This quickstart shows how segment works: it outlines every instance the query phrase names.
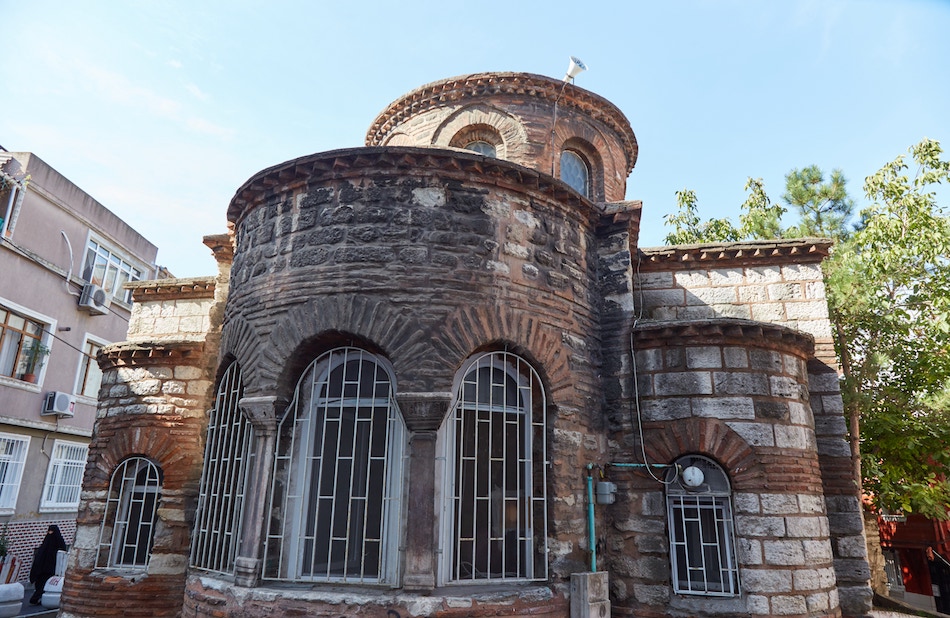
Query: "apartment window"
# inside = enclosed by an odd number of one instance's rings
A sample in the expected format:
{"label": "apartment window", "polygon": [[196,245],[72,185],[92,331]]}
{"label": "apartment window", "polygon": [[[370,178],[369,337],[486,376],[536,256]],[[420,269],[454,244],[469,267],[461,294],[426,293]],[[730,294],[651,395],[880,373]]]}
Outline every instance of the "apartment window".
{"label": "apartment window", "polygon": [[84,345],[82,354],[80,358],[80,364],[75,393],[82,396],[93,398],[98,398],[99,388],[101,384],[102,374],[101,370],[96,359],[97,355],[102,349],[102,345],[94,341],[88,340]]}
{"label": "apartment window", "polygon": [[667,500],[673,585],[675,593],[715,596],[734,596],[739,593],[738,574],[734,548],[734,531],[731,504],[731,492],[728,478],[720,466],[708,458],[700,456],[686,456],[677,460],[668,475]]}
{"label": "apartment window", "polygon": [[78,509],[82,478],[86,463],[88,452],[88,445],[84,444],[55,440],[53,448],[53,454],[50,462],[44,487],[40,508],[46,511],[73,511]]}
{"label": "apartment window", "polygon": [[448,520],[443,522],[444,553],[447,561],[443,571],[449,582],[542,580],[547,578],[546,542],[546,507],[545,394],[539,376],[525,360],[508,352],[491,352],[470,360],[462,370],[454,407],[445,427],[447,448],[445,508]]}
{"label": "apartment window", "polygon": [[359,348],[347,347],[332,350],[311,363],[297,385],[294,399],[279,424],[271,508],[272,519],[265,542],[265,578],[302,581],[396,583],[398,563],[398,527],[401,505],[403,458],[406,430],[395,400],[392,373],[382,359]]}
{"label": "apartment window", "polygon": [[143,568],[147,566],[153,542],[157,509],[161,496],[162,477],[160,469],[149,460],[141,457],[132,457],[122,462],[116,469],[111,478],[105,514],[102,525],[96,564],[100,567]]}
{"label": "apartment window", "polygon": [[90,239],[87,248],[83,270],[83,279],[102,288],[114,298],[127,303],[131,303],[131,291],[122,289],[125,283],[142,279],[143,272],[129,263],[121,256],[94,240]]}
{"label": "apartment window", "polygon": [[253,458],[252,447],[254,439],[253,427],[240,410],[238,405],[244,390],[240,366],[233,362],[224,373],[218,387],[208,426],[203,472],[199,492],[199,503],[192,549],[192,566],[226,574],[232,574],[238,550],[248,472]]}
{"label": "apartment window", "polygon": [[19,436],[0,432],[0,512],[11,512],[15,509],[19,490],[30,441],[29,436]]}
{"label": "apartment window", "polygon": [[560,163],[560,179],[570,186],[585,197],[590,197],[590,167],[582,156],[574,150],[565,150],[561,152]]}
{"label": "apartment window", "polygon": [[45,323],[25,316],[0,304],[0,375],[20,380],[35,381],[48,352],[48,348],[44,344]]}

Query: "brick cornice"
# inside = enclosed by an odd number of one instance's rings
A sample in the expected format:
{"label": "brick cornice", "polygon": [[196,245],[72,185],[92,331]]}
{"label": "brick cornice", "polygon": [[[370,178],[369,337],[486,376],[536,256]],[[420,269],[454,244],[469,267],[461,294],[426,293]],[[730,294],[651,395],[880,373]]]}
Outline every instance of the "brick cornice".
{"label": "brick cornice", "polygon": [[127,366],[194,365],[203,362],[203,342],[170,342],[158,344],[146,344],[124,342],[105,346],[99,357],[101,370],[105,371],[114,368]]}
{"label": "brick cornice", "polygon": [[196,277],[194,278],[177,278],[154,280],[139,281],[127,283],[124,287],[132,291],[133,300],[139,302],[153,300],[168,300],[213,298],[215,290],[215,277]]}
{"label": "brick cornice", "polygon": [[639,250],[641,260],[640,267],[641,271],[701,268],[708,268],[713,262],[718,267],[724,267],[744,265],[763,265],[797,263],[819,263],[827,257],[833,244],[832,240],[824,238],[802,238],[802,239],[751,241],[724,243],[709,243],[643,248]]}
{"label": "brick cornice", "polygon": [[365,147],[330,151],[297,158],[266,169],[253,176],[238,189],[228,208],[227,220],[237,223],[248,209],[259,205],[267,196],[300,189],[313,181],[360,178],[372,176],[384,177],[389,175],[431,177],[434,171],[447,178],[454,178],[468,183],[492,185],[527,193],[531,192],[593,216],[596,209],[594,204],[551,176],[514,163],[467,152],[424,147]]}
{"label": "brick cornice", "polygon": [[377,146],[383,143],[391,129],[411,116],[432,108],[460,103],[465,99],[476,100],[480,97],[496,95],[509,95],[521,98],[530,96],[575,109],[607,125],[620,137],[627,159],[627,175],[633,170],[638,154],[638,147],[635,135],[625,115],[612,103],[599,95],[560,80],[536,74],[513,72],[485,72],[440,80],[421,86],[393,102],[377,116],[367,133],[366,142],[367,146]]}
{"label": "brick cornice", "polygon": [[665,347],[673,345],[734,345],[746,347],[763,347],[811,357],[814,353],[814,338],[810,334],[778,325],[734,318],[718,318],[712,319],[673,321],[642,321],[635,325],[633,332],[634,341],[637,349]]}

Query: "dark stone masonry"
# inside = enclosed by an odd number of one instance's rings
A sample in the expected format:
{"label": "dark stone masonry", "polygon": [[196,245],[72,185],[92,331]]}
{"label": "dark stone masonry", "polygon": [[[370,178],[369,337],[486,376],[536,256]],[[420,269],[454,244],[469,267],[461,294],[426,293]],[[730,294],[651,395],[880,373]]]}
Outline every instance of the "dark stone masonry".
{"label": "dark stone masonry", "polygon": [[[216,277],[135,283],[129,340],[104,350],[104,380],[60,616],[459,616],[788,616],[798,618],[867,616],[871,597],[857,481],[853,479],[820,264],[831,246],[825,239],[639,248],[640,201],[623,201],[639,147],[626,117],[605,99],[564,82],[526,73],[484,73],[430,83],[391,103],[372,124],[364,147],[308,155],[262,170],[238,189],[227,210],[229,234],[206,238],[220,265]],[[159,486],[115,478],[122,462],[146,460],[160,470]],[[139,547],[147,559],[131,558],[117,547]]]}

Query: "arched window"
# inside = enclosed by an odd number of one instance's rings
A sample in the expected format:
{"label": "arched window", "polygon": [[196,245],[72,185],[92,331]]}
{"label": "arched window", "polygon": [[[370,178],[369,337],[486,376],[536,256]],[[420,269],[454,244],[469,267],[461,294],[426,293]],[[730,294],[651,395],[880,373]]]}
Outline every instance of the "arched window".
{"label": "arched window", "polygon": [[582,156],[573,150],[565,150],[561,152],[560,163],[560,179],[570,186],[585,197],[590,197],[590,167]]}
{"label": "arched window", "polygon": [[141,457],[132,457],[122,462],[113,473],[101,530],[96,564],[100,567],[135,568],[146,568],[150,556],[154,534],[156,513],[161,494],[161,470],[149,460]]}
{"label": "arched window", "polygon": [[675,593],[717,596],[734,596],[739,593],[738,574],[734,546],[734,531],[729,480],[720,466],[705,456],[692,455],[679,458],[668,474],[667,496],[673,585]]}
{"label": "arched window", "polygon": [[488,142],[480,140],[476,140],[468,143],[464,148],[482,155],[494,158],[496,155],[496,149],[494,145]]}
{"label": "arched window", "polygon": [[253,427],[237,406],[244,390],[241,371],[238,363],[232,363],[225,372],[219,384],[208,426],[204,461],[191,557],[192,566],[222,573],[233,573],[235,559],[238,551],[248,471],[253,457]]}
{"label": "arched window", "polygon": [[547,579],[546,540],[546,504],[545,395],[539,376],[525,360],[508,352],[491,352],[472,359],[463,367],[453,409],[445,425],[446,464],[445,477],[446,484],[443,529],[443,580],[462,583],[477,581],[538,580]]}
{"label": "arched window", "polygon": [[398,526],[401,504],[405,427],[394,398],[393,378],[387,366],[376,356],[358,348],[346,347],[332,350],[311,363],[296,386],[295,397],[278,427],[269,527],[266,538],[264,578],[299,581],[395,583],[398,565]]}

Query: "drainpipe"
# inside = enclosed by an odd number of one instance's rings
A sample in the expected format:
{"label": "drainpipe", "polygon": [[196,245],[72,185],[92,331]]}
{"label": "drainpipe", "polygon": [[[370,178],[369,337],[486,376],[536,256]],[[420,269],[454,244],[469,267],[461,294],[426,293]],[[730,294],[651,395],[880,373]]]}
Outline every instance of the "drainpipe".
{"label": "drainpipe", "polygon": [[596,544],[595,531],[594,508],[593,481],[591,472],[596,464],[588,463],[587,466],[588,473],[587,478],[588,517],[588,528],[590,555],[590,559],[591,563],[590,568],[590,572],[596,572]]}

